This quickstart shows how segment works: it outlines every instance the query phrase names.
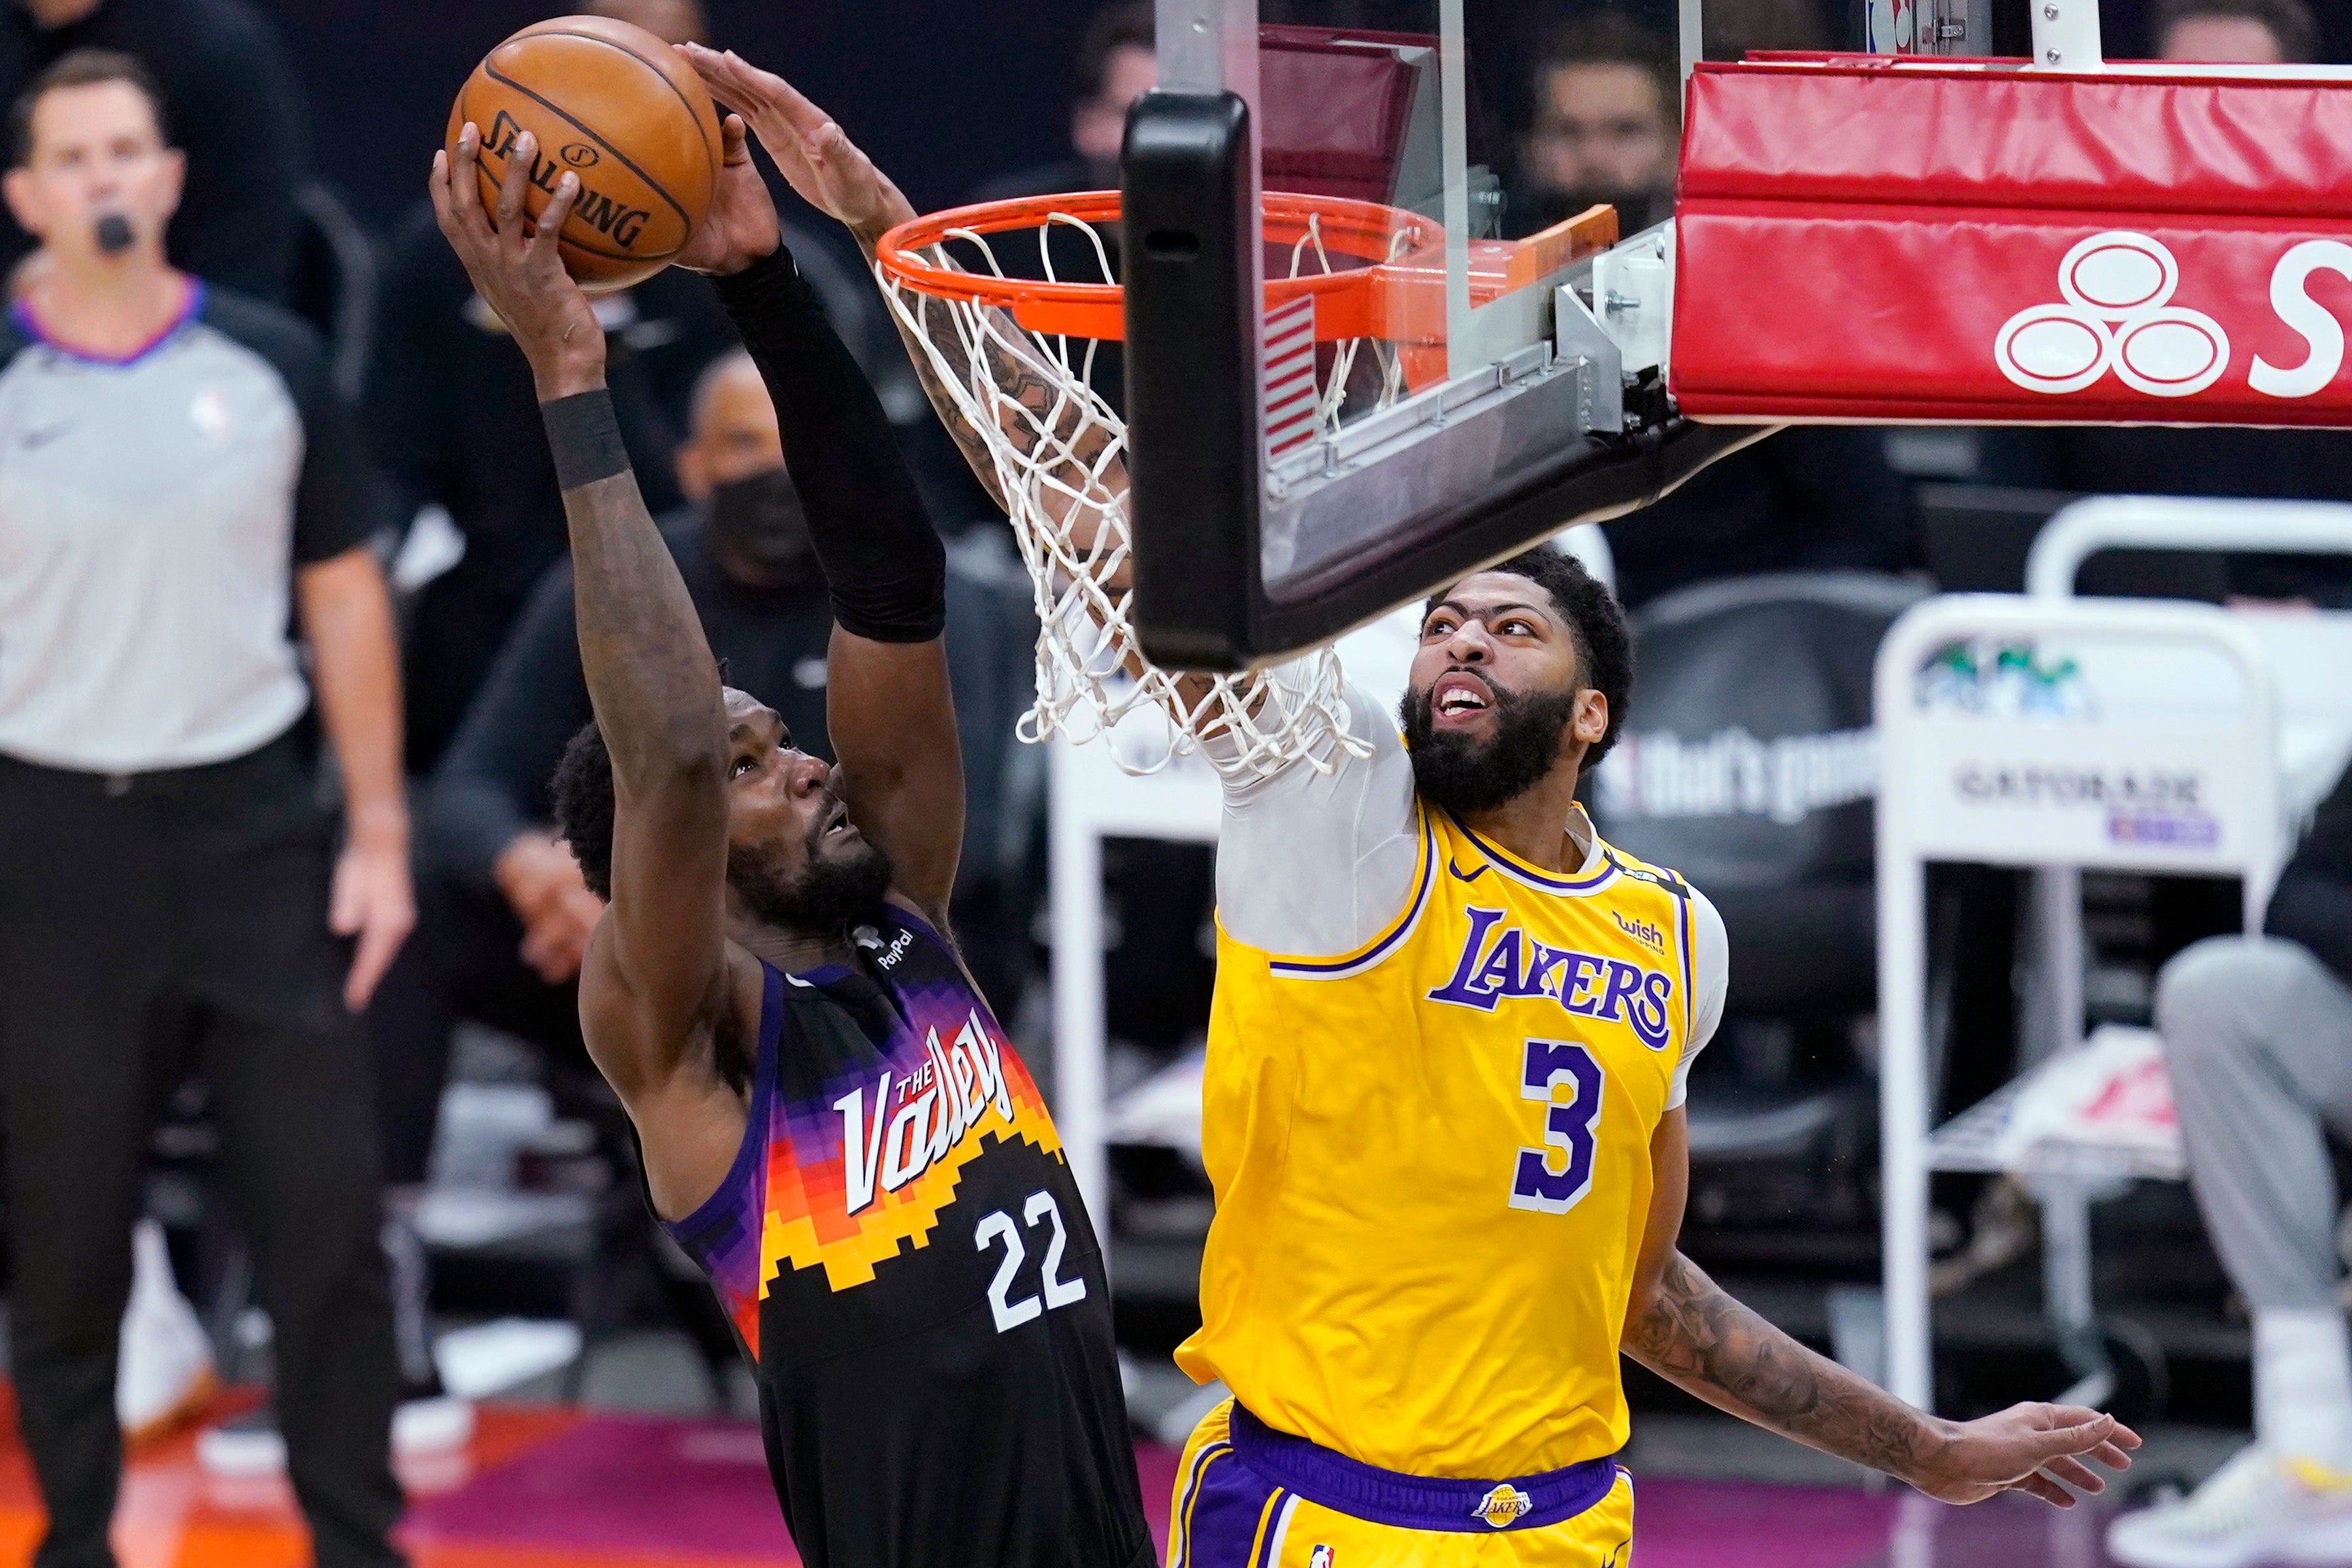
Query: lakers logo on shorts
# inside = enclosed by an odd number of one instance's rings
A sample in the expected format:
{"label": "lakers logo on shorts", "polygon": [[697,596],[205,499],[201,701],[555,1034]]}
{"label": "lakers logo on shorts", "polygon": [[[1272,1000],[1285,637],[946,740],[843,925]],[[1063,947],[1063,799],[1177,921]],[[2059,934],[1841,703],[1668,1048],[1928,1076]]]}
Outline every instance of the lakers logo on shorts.
{"label": "lakers logo on shorts", "polygon": [[1479,1518],[1495,1529],[1505,1529],[1532,1510],[1532,1503],[1528,1494],[1507,1483],[1498,1483],[1472,1510],[1474,1517]]}

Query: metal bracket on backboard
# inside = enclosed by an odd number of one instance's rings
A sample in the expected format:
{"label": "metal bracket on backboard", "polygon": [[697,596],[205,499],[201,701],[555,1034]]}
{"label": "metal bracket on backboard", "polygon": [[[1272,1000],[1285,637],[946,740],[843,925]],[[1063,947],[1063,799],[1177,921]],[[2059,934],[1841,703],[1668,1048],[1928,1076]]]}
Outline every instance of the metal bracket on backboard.
{"label": "metal bracket on backboard", "polygon": [[1578,427],[1581,433],[1619,433],[1624,426],[1622,356],[1573,284],[1563,284],[1555,290],[1555,334],[1558,361],[1579,377]]}
{"label": "metal bracket on backboard", "polygon": [[1623,372],[1632,375],[1655,368],[1664,380],[1670,349],[1673,310],[1673,239],[1671,224],[1661,224],[1634,235],[1592,259],[1592,309],[1599,326],[1620,349]]}

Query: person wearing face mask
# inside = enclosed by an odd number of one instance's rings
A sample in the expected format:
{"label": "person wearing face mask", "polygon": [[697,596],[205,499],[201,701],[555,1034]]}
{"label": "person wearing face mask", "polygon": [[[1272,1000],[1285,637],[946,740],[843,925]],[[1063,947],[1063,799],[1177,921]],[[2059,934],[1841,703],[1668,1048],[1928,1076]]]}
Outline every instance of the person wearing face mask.
{"label": "person wearing face mask", "polygon": [[[411,1398],[434,1393],[422,1251],[407,1227],[421,1197],[456,1022],[472,1017],[521,1037],[556,1062],[589,1070],[577,1013],[576,979],[588,936],[604,909],[551,826],[547,784],[568,739],[591,715],[575,637],[572,567],[567,559],[550,570],[531,595],[418,800],[418,930],[370,1009],[380,1060],[380,1099],[393,1223],[391,1240],[402,1360]],[[709,365],[693,392],[690,437],[675,457],[686,505],[666,518],[663,531],[718,657],[772,698],[789,722],[815,737],[824,734],[824,659],[832,620],[769,397],[750,359],[738,349]],[[706,1350],[730,1355],[722,1328]]]}
{"label": "person wearing face mask", "polygon": [[[530,597],[418,800],[418,929],[386,977],[369,1013],[378,1053],[396,1323],[407,1399],[422,1403],[439,1394],[427,1328],[425,1258],[415,1229],[457,1020],[470,1017],[520,1037],[558,1063],[592,1072],[580,1031],[576,982],[588,937],[604,909],[553,827],[550,782],[570,738],[592,715],[576,640],[572,565],[551,567]],[[738,348],[708,365],[693,391],[689,437],[675,457],[687,504],[664,519],[663,538],[676,560],[713,651],[734,679],[763,693],[815,755],[825,753],[825,663],[833,617],[771,400],[751,359]],[[950,553],[947,612],[970,791],[966,887],[957,896],[981,908],[1004,894],[991,879],[1013,725],[1007,697],[1026,675],[1033,632],[1025,574],[1003,583]],[[1013,942],[998,941],[1000,921],[973,924],[970,962],[992,994],[1017,994],[1025,922]],[[698,1289],[677,1298],[715,1373],[735,1355],[728,1331]]]}

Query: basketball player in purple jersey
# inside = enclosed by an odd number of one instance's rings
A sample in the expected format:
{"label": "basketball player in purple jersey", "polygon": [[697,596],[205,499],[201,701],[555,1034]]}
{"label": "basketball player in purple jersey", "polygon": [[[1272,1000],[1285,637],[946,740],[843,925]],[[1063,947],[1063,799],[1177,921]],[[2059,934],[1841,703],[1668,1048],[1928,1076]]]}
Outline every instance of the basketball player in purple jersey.
{"label": "basketball player in purple jersey", "polygon": [[682,263],[710,276],[771,391],[835,614],[826,679],[834,768],[795,749],[774,710],[721,682],[682,581],[643,503],[604,391],[604,336],[553,244],[581,186],[568,172],[532,235],[521,213],[534,148],[518,147],[493,214],[477,194],[478,127],[436,162],[429,187],[443,230],[531,364],[563,492],[574,564],[580,649],[596,721],[576,737],[557,778],[557,813],[592,889],[611,900],[582,968],[585,1040],[638,1129],[652,1205],[711,1279],[755,1361],[769,1464],[788,1525],[811,1568],[1139,1568],[1154,1560],[1128,1434],[1099,1249],[1041,1096],[958,958],[945,920],[962,830],[963,784],[942,642],[944,561],[875,394],[818,310],[780,240],[775,211],[730,116],[719,196]]}

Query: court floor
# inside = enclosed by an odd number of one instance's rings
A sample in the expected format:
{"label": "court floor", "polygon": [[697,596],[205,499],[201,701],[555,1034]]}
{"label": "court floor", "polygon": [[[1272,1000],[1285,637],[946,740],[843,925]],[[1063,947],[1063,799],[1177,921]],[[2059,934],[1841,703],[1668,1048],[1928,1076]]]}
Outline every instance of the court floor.
{"label": "court floor", "polygon": [[[624,1415],[551,1405],[485,1405],[471,1448],[403,1474],[414,1500],[402,1535],[417,1568],[775,1568],[798,1563],[772,1501],[758,1433],[749,1423]],[[1853,1489],[1651,1477],[1638,1479],[1639,1568],[2105,1568],[2097,1514],[2084,1509],[2064,1516],[2020,1499],[1963,1510]],[[226,1482],[195,1466],[193,1438],[183,1437],[135,1460],[128,1470],[115,1538],[121,1568],[300,1568],[308,1554],[291,1496],[282,1478]],[[0,1565],[27,1563],[39,1529],[38,1504],[5,1386],[0,1388]],[[1163,1533],[1174,1451],[1145,1443],[1137,1457],[1156,1530]]]}

